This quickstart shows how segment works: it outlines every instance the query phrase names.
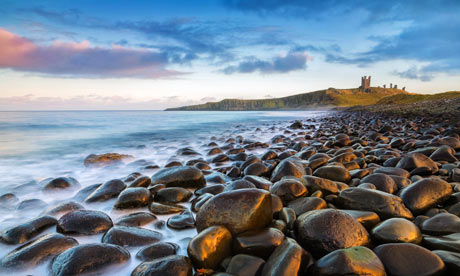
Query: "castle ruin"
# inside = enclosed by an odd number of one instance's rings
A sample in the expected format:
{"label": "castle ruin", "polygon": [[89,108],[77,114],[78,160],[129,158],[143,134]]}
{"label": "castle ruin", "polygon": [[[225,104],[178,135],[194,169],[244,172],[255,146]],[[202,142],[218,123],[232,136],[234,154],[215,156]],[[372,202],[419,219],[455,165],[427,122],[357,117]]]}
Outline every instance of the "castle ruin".
{"label": "castle ruin", "polygon": [[370,86],[371,76],[365,77],[367,76],[363,76],[361,79],[361,86],[359,88],[361,91],[368,92],[370,91]]}

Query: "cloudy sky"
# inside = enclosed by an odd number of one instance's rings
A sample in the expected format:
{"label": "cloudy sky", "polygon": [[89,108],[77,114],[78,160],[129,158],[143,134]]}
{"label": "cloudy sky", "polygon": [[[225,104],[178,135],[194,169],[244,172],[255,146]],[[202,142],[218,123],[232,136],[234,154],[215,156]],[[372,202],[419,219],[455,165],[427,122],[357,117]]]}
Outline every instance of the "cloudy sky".
{"label": "cloudy sky", "polygon": [[48,1],[2,0],[0,7],[0,110],[45,109],[157,109],[231,98],[267,98],[284,96],[332,87],[341,88],[358,87],[361,75],[372,75],[372,86],[393,82],[414,92],[429,93],[460,89],[460,0],[406,0],[402,1],[338,0],[196,0],[140,1],[102,0]]}

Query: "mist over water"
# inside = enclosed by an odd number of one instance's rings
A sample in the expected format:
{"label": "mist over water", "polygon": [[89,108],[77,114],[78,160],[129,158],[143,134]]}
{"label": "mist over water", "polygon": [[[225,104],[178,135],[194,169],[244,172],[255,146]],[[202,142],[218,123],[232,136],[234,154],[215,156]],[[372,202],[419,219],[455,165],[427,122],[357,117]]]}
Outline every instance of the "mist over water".
{"label": "mist over water", "polygon": [[[64,176],[71,176],[77,179],[83,187],[117,178],[123,178],[133,172],[138,171],[150,177],[156,170],[142,171],[139,165],[126,165],[104,168],[86,168],[82,161],[90,154],[99,154],[112,152],[132,155],[136,160],[143,159],[154,163],[162,167],[171,160],[177,160],[183,163],[190,159],[200,158],[208,159],[206,152],[210,149],[206,146],[214,135],[219,146],[224,145],[226,139],[240,135],[247,139],[265,142],[280,132],[278,126],[285,126],[289,120],[304,119],[324,115],[325,111],[245,112],[182,112],[146,111],[57,111],[53,112],[0,112],[0,174],[3,178],[0,182],[0,195],[12,192],[22,201],[30,199],[40,199],[47,203],[47,207],[24,210],[0,207],[0,231],[33,218],[43,213],[45,209],[63,201],[68,201],[76,194],[77,190],[61,192],[45,192],[41,189],[46,179]],[[151,223],[142,227],[161,232],[164,237],[161,241],[170,241],[180,245],[179,254],[186,255],[186,247],[190,238],[196,234],[196,229],[174,230],[167,227],[158,231]],[[83,204],[86,209],[104,211],[115,221],[119,217],[129,213],[143,211],[149,212],[147,208],[131,210],[119,210],[113,209],[115,198],[102,203],[92,204]],[[134,258],[139,248],[130,248],[131,258],[128,264],[114,270],[114,275],[128,275],[140,262]],[[203,156],[176,157],[176,150],[184,147],[191,147]],[[90,236],[73,236],[81,243],[100,242],[102,234]],[[18,246],[0,244],[0,258]],[[28,272],[35,275],[46,275],[47,266],[43,265]],[[170,216],[157,216],[159,220],[166,221]],[[247,152],[257,154],[263,152],[261,149]],[[45,233],[55,232],[54,226]],[[24,271],[20,273],[11,275],[24,275]]]}

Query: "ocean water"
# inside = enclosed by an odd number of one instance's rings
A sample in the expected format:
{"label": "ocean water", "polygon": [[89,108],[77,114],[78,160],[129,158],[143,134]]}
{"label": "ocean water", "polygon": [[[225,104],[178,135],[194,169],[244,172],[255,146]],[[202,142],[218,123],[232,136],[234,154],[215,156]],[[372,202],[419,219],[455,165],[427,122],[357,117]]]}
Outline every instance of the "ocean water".
{"label": "ocean water", "polygon": [[[53,112],[0,112],[0,195],[12,192],[22,201],[30,199],[41,199],[49,206],[71,199],[76,191],[55,193],[51,194],[42,191],[41,186],[46,179],[64,176],[71,176],[77,179],[83,187],[117,178],[122,178],[135,171],[139,171],[139,167],[129,165],[112,168],[88,168],[83,165],[84,158],[90,154],[99,154],[113,152],[132,155],[136,160],[143,159],[156,164],[162,167],[172,160],[185,161],[194,157],[185,158],[175,155],[179,148],[190,147],[203,154],[202,158],[207,159],[207,144],[214,141],[223,146],[227,138],[234,138],[240,135],[247,139],[264,142],[269,141],[289,121],[304,119],[325,115],[326,111],[228,112],[102,111],[55,111]],[[13,207],[0,207],[0,231],[40,215],[45,209],[19,210]],[[162,230],[165,241],[172,241],[181,245],[181,253],[186,254],[185,250],[189,238],[197,234],[194,229],[179,231],[167,229]],[[112,208],[115,198],[102,204],[88,205],[86,209],[101,210],[110,215],[113,220],[130,211],[119,211]],[[129,264],[117,269],[115,275],[127,275],[139,263],[134,257],[137,249],[130,249],[132,256]],[[74,236],[80,243],[99,242],[102,235]],[[35,275],[46,275],[46,264],[25,272]],[[0,258],[18,246],[0,245]],[[141,171],[144,175],[151,176],[155,171]],[[167,220],[168,216],[159,216],[159,220]],[[144,227],[154,229],[152,225]],[[53,227],[48,232],[56,231]],[[26,275],[22,272],[16,275]]]}

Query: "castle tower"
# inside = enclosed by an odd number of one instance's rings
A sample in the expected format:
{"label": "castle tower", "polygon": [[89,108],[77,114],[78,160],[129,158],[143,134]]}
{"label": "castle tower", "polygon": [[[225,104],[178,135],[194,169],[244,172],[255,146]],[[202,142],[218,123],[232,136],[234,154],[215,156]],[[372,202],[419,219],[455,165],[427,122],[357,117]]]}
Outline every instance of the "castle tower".
{"label": "castle tower", "polygon": [[363,76],[361,79],[361,86],[359,87],[361,91],[369,92],[368,91],[370,90],[370,86],[371,76],[365,77],[367,76]]}

